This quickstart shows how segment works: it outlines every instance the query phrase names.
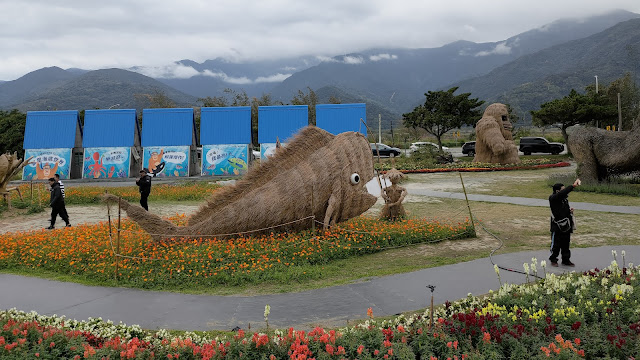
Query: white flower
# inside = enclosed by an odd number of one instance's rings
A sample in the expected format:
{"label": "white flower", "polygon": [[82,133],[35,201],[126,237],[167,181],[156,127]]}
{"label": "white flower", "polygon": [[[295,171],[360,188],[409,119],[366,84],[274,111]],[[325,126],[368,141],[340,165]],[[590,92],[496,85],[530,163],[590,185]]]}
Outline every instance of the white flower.
{"label": "white flower", "polygon": [[265,305],[264,315],[265,321],[268,320],[268,316],[270,313],[270,307],[267,303],[267,305]]}
{"label": "white flower", "polygon": [[546,262],[544,259],[540,264],[542,268],[546,268]]}
{"label": "white flower", "polygon": [[497,264],[494,265],[494,270],[497,275],[501,274],[500,273],[499,268]]}
{"label": "white flower", "polygon": [[623,258],[626,254],[625,250],[622,250],[621,252],[621,256],[623,256]]}
{"label": "white flower", "polygon": [[524,263],[523,265],[524,269],[524,270],[528,275],[529,271],[529,265],[528,263]]}

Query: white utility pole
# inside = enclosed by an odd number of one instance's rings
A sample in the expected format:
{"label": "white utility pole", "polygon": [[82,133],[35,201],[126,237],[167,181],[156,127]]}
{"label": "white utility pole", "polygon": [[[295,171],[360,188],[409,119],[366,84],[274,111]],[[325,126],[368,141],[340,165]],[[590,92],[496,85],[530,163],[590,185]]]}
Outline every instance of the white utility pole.
{"label": "white utility pole", "polygon": [[593,76],[595,77],[595,89],[597,95],[598,93],[598,77],[597,75]]}
{"label": "white utility pole", "polygon": [[617,94],[618,104],[618,110],[619,120],[618,127],[618,131],[622,131],[622,123],[621,106],[621,97],[620,93]]}
{"label": "white utility pole", "polygon": [[379,114],[379,141],[377,142],[381,143],[382,142],[381,139],[381,114]]}

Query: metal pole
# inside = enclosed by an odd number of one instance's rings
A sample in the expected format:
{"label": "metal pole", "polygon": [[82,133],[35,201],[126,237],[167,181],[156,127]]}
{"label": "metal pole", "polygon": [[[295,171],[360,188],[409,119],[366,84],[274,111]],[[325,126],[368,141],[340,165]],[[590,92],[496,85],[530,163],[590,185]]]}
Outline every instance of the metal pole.
{"label": "metal pole", "polygon": [[120,236],[121,218],[121,199],[119,195],[118,200],[118,219],[116,249],[115,259],[116,261],[115,272],[115,276],[116,282],[118,279],[118,274],[119,262],[118,258],[119,254]]}
{"label": "metal pole", "polygon": [[469,212],[470,221],[474,232],[475,235],[476,233],[475,226],[472,214],[469,203],[465,186],[460,172],[459,173],[459,174],[465,197],[465,199]]}
{"label": "metal pole", "polygon": [[618,131],[622,131],[622,122],[621,105],[621,97],[620,93],[617,94],[618,106],[618,110],[619,120],[618,127]]}
{"label": "metal pole", "polygon": [[382,143],[381,138],[381,114],[379,114],[379,137],[378,142],[381,143]]}

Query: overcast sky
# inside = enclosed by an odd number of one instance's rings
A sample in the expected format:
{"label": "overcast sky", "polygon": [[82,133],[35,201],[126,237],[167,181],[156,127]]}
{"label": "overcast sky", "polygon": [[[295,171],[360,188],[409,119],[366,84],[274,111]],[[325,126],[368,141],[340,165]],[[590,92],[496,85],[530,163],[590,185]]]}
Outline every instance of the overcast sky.
{"label": "overcast sky", "polygon": [[220,57],[238,61],[281,58],[302,55],[332,56],[377,47],[437,47],[456,40],[482,42],[499,41],[528,30],[539,27],[558,19],[582,17],[617,9],[640,13],[640,0],[487,0],[483,1],[453,0],[210,0],[114,0],[102,1],[80,0],[0,0],[0,80],[13,80],[31,71],[48,66],[89,69],[140,66],[161,68],[181,59],[189,59],[199,62]]}

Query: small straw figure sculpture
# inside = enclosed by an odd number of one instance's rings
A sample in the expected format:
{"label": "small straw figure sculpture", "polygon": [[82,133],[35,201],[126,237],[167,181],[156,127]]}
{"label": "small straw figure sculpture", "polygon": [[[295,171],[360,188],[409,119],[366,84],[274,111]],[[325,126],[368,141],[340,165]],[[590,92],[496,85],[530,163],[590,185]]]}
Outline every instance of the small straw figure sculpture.
{"label": "small straw figure sculpture", "polygon": [[402,204],[402,202],[407,194],[407,190],[397,184],[404,179],[404,174],[394,167],[384,175],[384,179],[387,179],[393,184],[389,187],[383,188],[381,194],[385,201],[385,205],[382,209],[380,217],[386,219],[394,221],[407,215]]}

